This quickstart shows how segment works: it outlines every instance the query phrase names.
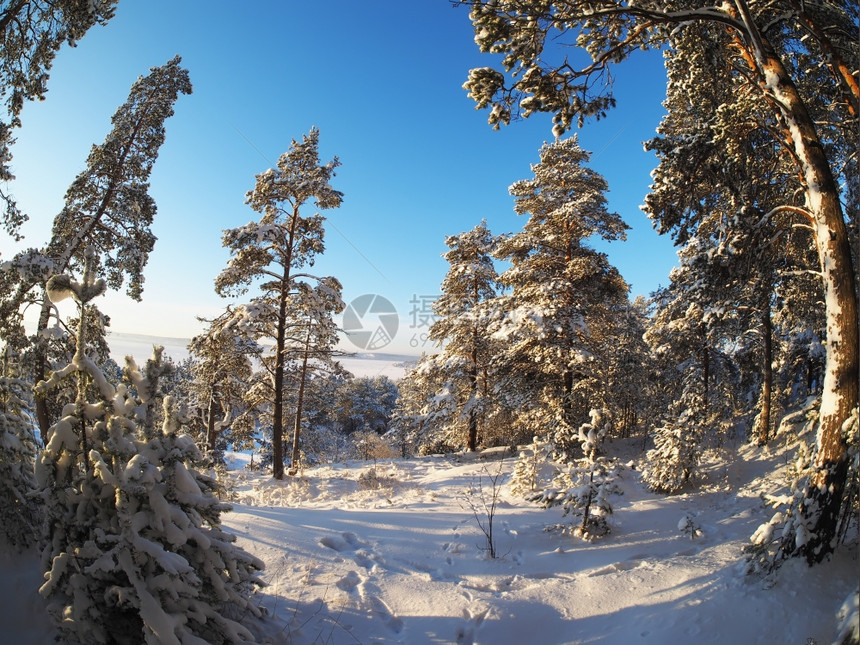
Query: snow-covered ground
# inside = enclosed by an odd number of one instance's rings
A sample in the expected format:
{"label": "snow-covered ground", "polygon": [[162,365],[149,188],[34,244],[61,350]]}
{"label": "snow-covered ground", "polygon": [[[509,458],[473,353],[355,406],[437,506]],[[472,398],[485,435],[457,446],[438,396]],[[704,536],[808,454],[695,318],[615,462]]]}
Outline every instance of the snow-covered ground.
{"label": "snow-covered ground", "polygon": [[[317,467],[294,480],[279,482],[240,467],[232,471],[235,509],[223,518],[242,546],[265,561],[268,586],[259,594],[270,615],[258,631],[260,641],[274,643],[365,643],[620,644],[831,644],[836,636],[836,613],[857,585],[858,561],[856,544],[814,569],[797,559],[787,562],[772,581],[746,578],[740,573],[741,550],[757,526],[771,516],[758,494],[778,490],[784,482],[777,472],[787,461],[782,451],[742,445],[709,467],[707,484],[697,492],[668,497],[651,493],[640,484],[638,468],[623,469],[622,495],[613,496],[612,534],[590,543],[544,528],[562,521],[560,509],[545,510],[512,496],[503,485],[494,524],[499,559],[490,559],[467,497],[479,482],[491,496],[490,478],[500,470],[506,483],[515,460],[497,451],[478,456],[464,455]],[[34,559],[3,559],[0,643],[50,643],[47,619],[39,607]],[[606,447],[626,463],[641,461],[641,442],[615,442]],[[678,529],[680,520],[689,514],[702,533],[694,538]]]}

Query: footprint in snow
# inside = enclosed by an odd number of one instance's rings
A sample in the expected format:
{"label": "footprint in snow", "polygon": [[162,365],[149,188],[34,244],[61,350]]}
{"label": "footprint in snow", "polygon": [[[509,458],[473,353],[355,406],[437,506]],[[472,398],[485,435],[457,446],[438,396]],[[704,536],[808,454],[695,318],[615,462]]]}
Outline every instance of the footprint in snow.
{"label": "footprint in snow", "polygon": [[457,629],[456,638],[457,645],[474,645],[475,641],[476,635],[488,614],[490,610],[486,609],[479,611],[473,612],[468,609],[463,609],[463,617],[466,622]]}
{"label": "footprint in snow", "polygon": [[403,629],[404,625],[402,619],[395,615],[384,601],[377,596],[372,595],[368,597],[372,612],[381,618],[383,622],[389,629],[395,633],[400,633]]}
{"label": "footprint in snow", "polygon": [[342,578],[335,583],[338,588],[347,592],[351,592],[355,590],[358,585],[362,583],[362,579],[357,572],[351,570]]}
{"label": "footprint in snow", "polygon": [[331,535],[325,536],[319,540],[320,544],[335,551],[340,552],[357,549],[362,546],[356,535],[351,532],[344,532],[339,535]]}

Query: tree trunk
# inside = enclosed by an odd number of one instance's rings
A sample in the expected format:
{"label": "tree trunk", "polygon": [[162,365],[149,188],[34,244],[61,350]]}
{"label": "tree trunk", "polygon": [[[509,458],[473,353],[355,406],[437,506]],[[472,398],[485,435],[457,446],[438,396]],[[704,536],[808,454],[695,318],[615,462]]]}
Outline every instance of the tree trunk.
{"label": "tree trunk", "polygon": [[272,441],[273,460],[272,469],[274,479],[282,480],[284,476],[283,421],[283,397],[285,361],[286,307],[288,294],[289,274],[289,266],[285,270],[279,300],[279,310],[276,335],[275,357],[273,410],[272,429],[273,434]]}
{"label": "tree trunk", "polygon": [[709,391],[710,369],[710,357],[708,345],[706,324],[701,323],[700,328],[702,360],[703,378],[703,413],[707,414],[709,403]]}
{"label": "tree trunk", "polygon": [[574,375],[572,371],[568,369],[563,374],[563,402],[562,400],[564,418],[567,424],[571,427],[573,426],[572,395],[574,382]]}
{"label": "tree trunk", "polygon": [[216,413],[216,393],[214,385],[210,390],[210,397],[208,406],[206,424],[207,422],[207,429],[206,444],[209,450],[214,453],[216,444],[216,423],[215,419]]}
{"label": "tree trunk", "polygon": [[754,431],[759,447],[767,444],[770,438],[772,392],[773,384],[773,372],[772,368],[773,360],[773,335],[769,293],[763,304],[761,313],[763,341],[762,388],[759,401],[761,408],[756,420],[756,427]]}
{"label": "tree trunk", "polygon": [[475,329],[473,335],[473,342],[471,350],[471,363],[468,375],[470,386],[470,394],[469,399],[472,406],[469,411],[468,422],[468,451],[477,451],[478,417],[474,405],[478,390],[478,376],[477,355],[478,351],[477,344],[477,329]]}
{"label": "tree trunk", "polygon": [[[762,39],[761,64],[766,86],[777,102],[784,117],[806,186],[806,207],[811,217],[824,287],[827,348],[822,398],[816,440],[815,473],[808,485],[802,510],[809,523],[810,539],[797,550],[811,563],[820,561],[835,549],[839,518],[848,470],[848,454],[842,426],[857,412],[860,383],[860,361],[858,357],[858,325],[854,267],[837,185],[813,121],[791,78],[768,42]],[[793,544],[788,552],[796,551]]]}
{"label": "tree trunk", "polygon": [[312,323],[309,318],[308,324],[308,328],[304,350],[302,366],[300,376],[298,396],[296,411],[295,415],[291,459],[291,466],[289,472],[289,476],[295,476],[299,469],[301,420],[303,411],[303,401],[307,372]]}

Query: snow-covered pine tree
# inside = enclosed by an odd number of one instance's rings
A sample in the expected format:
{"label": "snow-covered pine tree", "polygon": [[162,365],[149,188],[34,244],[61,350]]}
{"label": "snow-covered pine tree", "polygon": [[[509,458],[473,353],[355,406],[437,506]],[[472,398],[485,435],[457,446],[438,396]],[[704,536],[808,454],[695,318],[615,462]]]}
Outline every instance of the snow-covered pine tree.
{"label": "snow-covered pine tree", "polygon": [[574,452],[576,448],[576,431],[592,407],[604,407],[605,385],[602,370],[609,365],[606,354],[616,349],[612,340],[616,313],[622,309],[628,287],[615,268],[610,265],[605,255],[590,248],[587,240],[596,236],[608,241],[624,238],[627,227],[617,214],[607,211],[606,180],[586,166],[589,156],[574,137],[542,145],[539,163],[533,165],[534,178],[515,182],[509,190],[516,200],[515,211],[529,217],[521,232],[506,237],[499,242],[494,256],[511,264],[498,281],[511,291],[489,303],[497,313],[494,335],[502,347],[494,359],[498,388],[508,399],[506,406],[518,412],[519,422],[535,424],[527,429],[532,434],[552,432],[557,450]]}
{"label": "snow-covered pine tree", "polygon": [[427,422],[426,406],[436,384],[425,379],[419,367],[428,359],[425,353],[420,358],[417,364],[408,369],[398,383],[398,396],[392,411],[390,437],[393,443],[398,446],[401,458],[405,458],[417,452],[424,441]]}
{"label": "snow-covered pine tree", "polygon": [[292,446],[289,474],[293,476],[299,471],[302,428],[306,424],[305,397],[308,382],[314,374],[326,371],[335,374],[341,367],[333,361],[338,329],[332,316],[342,312],[345,306],[341,297],[342,285],[334,278],[330,276],[321,279],[313,286],[303,281],[297,285],[296,295],[290,302],[291,316],[294,321],[289,327],[291,331],[288,335],[296,339],[290,342],[289,356],[296,364],[296,378]]}
{"label": "snow-covered pine tree", "polygon": [[[794,551],[815,563],[831,553],[850,470],[844,425],[854,417],[860,395],[860,340],[855,263],[847,220],[856,221],[858,119],[860,115],[860,86],[853,72],[860,48],[856,13],[851,3],[797,3],[792,0],[750,4],[745,0],[707,4],[689,1],[670,4],[652,1],[619,4],[613,0],[573,0],[561,3],[513,3],[490,0],[467,0],[478,47],[496,56],[503,71],[490,67],[472,69],[464,87],[480,107],[491,107],[489,122],[496,127],[535,112],[552,112],[556,137],[590,117],[600,118],[614,103],[611,68],[638,50],[659,47],[672,54],[687,31],[699,30],[722,47],[721,58],[732,65],[733,90],[728,100],[740,104],[755,96],[762,111],[746,113],[729,126],[744,126],[754,119],[763,134],[770,134],[766,144],[779,149],[792,161],[801,190],[785,192],[785,201],[770,209],[797,214],[814,232],[807,243],[817,256],[823,288],[828,339],[814,475],[809,479],[802,510],[815,524],[811,539]],[[582,47],[587,53],[581,66],[571,62],[570,47]],[[843,209],[840,179],[844,179],[852,202],[847,212]],[[755,210],[737,214],[749,228],[756,224]],[[703,63],[703,58],[689,58],[682,63],[691,69]]]}
{"label": "snow-covered pine tree", "polygon": [[0,522],[5,543],[17,549],[24,549],[36,545],[41,538],[41,507],[33,494],[36,489],[34,471],[37,445],[31,413],[32,401],[30,384],[23,378],[13,350],[8,345],[4,350],[0,380]]}
{"label": "snow-covered pine tree", "polygon": [[191,367],[192,374],[191,395],[196,402],[205,432],[205,439],[202,443],[210,453],[215,454],[219,435],[229,429],[231,423],[241,412],[243,397],[248,388],[253,368],[251,358],[260,354],[261,350],[254,340],[237,333],[235,329],[227,326],[234,313],[229,306],[224,313],[209,321],[204,332],[191,340],[188,347],[191,356],[195,359]]}
{"label": "snow-covered pine tree", "polygon": [[[104,25],[113,17],[117,0],[63,0],[59,2],[44,0],[30,0],[25,2],[7,2],[0,7],[0,100],[3,104],[0,120],[0,182],[4,183],[14,178],[11,170],[13,129],[21,126],[21,113],[26,101],[44,100],[53,58],[65,43],[73,46],[96,24]],[[9,235],[18,238],[18,228],[28,217],[17,208],[13,197],[0,189],[0,198],[6,205],[0,221]]]}
{"label": "snow-covered pine tree", "polygon": [[701,400],[688,392],[688,396],[684,396],[672,403],[662,425],[654,429],[653,434],[654,448],[646,453],[647,464],[642,472],[642,480],[654,491],[665,493],[677,493],[695,477],[701,459],[702,449],[702,438],[706,431],[702,427],[702,418],[698,411],[702,406]]}
{"label": "snow-covered pine tree", "polygon": [[470,452],[477,449],[480,430],[489,415],[494,388],[489,376],[489,365],[492,347],[484,304],[495,297],[497,276],[492,256],[498,241],[483,221],[472,230],[447,238],[445,242],[449,249],[443,256],[450,266],[441,286],[441,295],[433,304],[433,311],[436,317],[429,330],[429,337],[442,347],[439,359],[452,400],[451,415],[444,423],[465,428],[465,445]]}
{"label": "snow-covered pine tree", "polygon": [[[153,68],[133,84],[126,101],[112,116],[112,129],[102,144],[92,146],[85,169],[73,181],[66,193],[64,207],[54,220],[51,241],[41,252],[24,251],[28,264],[36,264],[40,271],[23,268],[23,257],[17,256],[12,263],[19,268],[19,282],[14,292],[8,294],[0,306],[0,318],[21,318],[26,303],[36,300],[41,307],[34,344],[34,383],[46,378],[50,367],[44,332],[49,328],[52,312],[50,300],[43,292],[45,275],[82,274],[87,248],[98,248],[95,271],[104,277],[109,288],[120,289],[127,280],[127,295],[140,301],[143,288],[143,271],[156,239],[150,229],[157,208],[149,192],[149,178],[159,150],[165,139],[165,121],[170,117],[179,94],[189,94],[192,90],[187,70],[180,66],[181,60],[178,56],[161,66]],[[36,416],[42,435],[46,437],[52,420],[44,397],[36,397]]]}
{"label": "snow-covered pine tree", "polygon": [[317,208],[324,209],[340,207],[343,194],[331,187],[330,181],[340,163],[337,158],[321,165],[319,158],[319,130],[313,127],[300,143],[293,140],[289,150],[280,157],[276,167],[257,175],[255,188],[247,194],[247,202],[253,210],[261,214],[261,219],[224,232],[223,245],[230,250],[231,259],[215,281],[215,290],[221,296],[242,295],[259,280],[261,293],[242,309],[243,323],[254,329],[249,331],[255,339],[266,339],[273,342],[271,367],[267,368],[271,378],[271,418],[274,478],[282,479],[284,475],[284,421],[286,412],[284,400],[288,329],[290,325],[288,302],[295,293],[299,277],[321,280],[296,271],[312,264],[315,256],[324,250],[324,218],[319,214],[305,215],[302,210],[315,204]]}
{"label": "snow-covered pine tree", "polygon": [[[202,457],[184,426],[187,417],[177,401],[161,395],[158,379],[165,370],[158,347],[143,371],[129,358],[124,383],[114,387],[86,353],[84,322],[78,330],[78,345],[73,361],[38,385],[41,391],[75,375],[78,396],[52,428],[51,436],[37,465],[37,477],[48,520],[47,541],[43,556],[46,580],[40,590],[63,636],[78,642],[109,644],[137,642],[156,644],[253,642],[253,634],[238,621],[249,615],[260,617],[261,611],[250,598],[264,564],[234,544],[234,537],[222,529],[219,515],[230,508],[214,496],[216,482],[196,469]],[[104,280],[94,281],[89,263],[82,283],[65,280],[81,308],[106,288]],[[86,400],[87,383],[92,381],[98,392],[97,401]],[[160,429],[155,421],[159,416],[164,419]]]}
{"label": "snow-covered pine tree", "polygon": [[346,379],[339,384],[336,393],[333,418],[340,432],[348,434],[353,432],[370,431],[383,435],[388,431],[392,413],[398,398],[398,385],[385,375],[373,377],[367,376]]}
{"label": "snow-covered pine tree", "polygon": [[752,435],[759,444],[767,443],[777,414],[773,366],[781,353],[779,343],[784,335],[775,323],[790,323],[791,315],[773,316],[781,309],[780,295],[799,282],[812,289],[815,299],[821,299],[821,285],[813,285],[807,278],[808,272],[816,270],[817,258],[811,252],[813,234],[796,211],[781,209],[786,194],[804,189],[791,158],[772,144],[769,132],[759,126],[767,121],[768,106],[762,95],[738,92],[736,68],[727,60],[726,43],[702,25],[688,27],[676,37],[674,50],[665,58],[669,79],[666,103],[668,110],[658,130],[659,136],[645,145],[656,152],[660,160],[651,194],[646,197],[646,210],[661,232],[671,232],[678,245],[687,245],[694,237],[706,259],[696,265],[696,281],[705,296],[702,305],[722,315],[713,316],[713,331],[724,339],[720,344],[733,348],[734,361],[742,368],[743,396],[750,399],[753,420]]}
{"label": "snow-covered pine tree", "polygon": [[[720,445],[735,419],[736,374],[731,362],[713,339],[712,324],[700,302],[701,296],[696,287],[698,283],[686,257],[681,253],[682,265],[671,272],[671,286],[654,293],[655,310],[645,335],[653,353],[658,395],[652,408],[655,412],[651,433],[655,447],[647,453],[648,463],[642,476],[652,489],[670,493],[675,492],[692,479],[697,470],[701,454],[706,448]],[[689,243],[686,249],[696,246]]]}
{"label": "snow-covered pine tree", "polygon": [[655,370],[650,349],[643,338],[650,317],[648,300],[640,295],[633,300],[620,303],[620,309],[615,312],[614,350],[606,353],[607,364],[602,371],[606,381],[605,395],[606,408],[613,411],[614,431],[620,438],[629,438],[636,430],[647,431],[648,421],[657,409],[657,389],[653,378]]}

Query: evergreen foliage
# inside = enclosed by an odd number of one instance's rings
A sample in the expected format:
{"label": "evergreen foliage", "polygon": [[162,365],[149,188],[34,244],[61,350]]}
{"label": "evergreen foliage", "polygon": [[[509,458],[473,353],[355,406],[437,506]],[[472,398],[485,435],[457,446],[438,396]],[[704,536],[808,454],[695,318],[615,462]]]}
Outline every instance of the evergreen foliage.
{"label": "evergreen foliage", "polygon": [[[330,355],[336,339],[331,316],[343,309],[340,283],[332,277],[319,277],[298,271],[313,266],[315,256],[324,251],[324,219],[320,214],[306,215],[303,210],[315,205],[322,210],[341,206],[343,194],[331,187],[330,182],[340,164],[337,158],[324,164],[319,161],[319,129],[313,128],[300,142],[293,140],[289,150],[280,157],[276,167],[257,175],[255,188],[247,194],[247,203],[261,216],[260,220],[224,232],[223,245],[230,250],[231,258],[215,281],[215,291],[224,297],[244,295],[259,280],[260,294],[249,303],[236,308],[233,324],[253,340],[267,339],[273,342],[271,353],[262,359],[269,378],[256,383],[257,401],[271,404],[272,460],[273,477],[281,480],[284,475],[284,425],[287,408],[284,398],[291,356],[298,354],[304,366],[300,371],[299,390],[306,382],[306,370],[312,351],[314,359]],[[302,424],[300,394],[294,421],[293,460],[298,457],[298,432]],[[295,471],[299,464],[293,463],[290,470]],[[267,386],[270,393],[261,397]]]}
{"label": "evergreen foliage", "polygon": [[565,466],[557,469],[551,488],[529,494],[527,498],[540,504],[546,508],[562,506],[563,516],[574,515],[582,518],[578,525],[568,527],[574,536],[589,540],[607,535],[612,530],[606,518],[614,512],[608,496],[620,491],[615,482],[618,467],[615,461],[600,454],[600,445],[610,429],[610,425],[600,410],[591,410],[591,422],[583,424],[578,431],[578,438],[584,458],[571,461]]}
{"label": "evergreen foliage", "polygon": [[[56,54],[66,43],[74,47],[93,25],[104,25],[113,17],[117,0],[29,0],[0,3],[0,99],[3,103],[0,119],[0,182],[7,182],[14,178],[11,166],[11,147],[14,142],[14,128],[21,127],[21,113],[26,102],[45,98],[50,71]],[[0,220],[9,235],[19,240],[18,228],[28,217],[18,209],[13,197],[0,189],[0,198],[6,205]]]}
{"label": "evergreen foliage", "polygon": [[626,227],[618,215],[607,210],[605,179],[585,165],[589,158],[575,137],[544,144],[540,151],[540,162],[532,166],[535,178],[514,183],[509,190],[516,200],[516,212],[530,216],[522,231],[500,240],[494,256],[512,265],[499,276],[499,282],[511,291],[493,300],[492,307],[499,314],[491,327],[500,350],[494,358],[497,387],[504,397],[506,407],[515,411],[517,422],[532,435],[551,433],[558,454],[568,452],[571,459],[576,449],[576,428],[588,418],[588,410],[605,405],[607,393],[605,386],[610,353],[614,350],[615,312],[622,309],[628,288],[616,269],[609,264],[605,255],[589,247],[587,240],[596,235],[607,241],[624,238]]}
{"label": "evergreen foliage", "polygon": [[[37,478],[48,521],[47,544],[44,550],[45,584],[39,589],[64,636],[86,643],[146,642],[151,644],[196,642],[229,643],[254,641],[251,632],[238,621],[249,615],[260,617],[261,611],[250,598],[264,564],[233,544],[235,538],[221,528],[220,514],[230,509],[215,498],[216,481],[200,472],[202,456],[187,431],[188,418],[181,403],[162,393],[158,380],[166,372],[159,347],[142,370],[129,358],[122,385],[112,386],[87,353],[82,325],[78,332],[78,345],[73,361],[38,385],[41,392],[72,376],[77,378],[77,401],[66,406],[62,418],[53,425],[51,435],[37,465]],[[88,266],[83,283],[68,282],[81,307],[105,289],[105,280],[94,280]],[[88,381],[95,384],[99,395],[93,402],[86,397]]]}
{"label": "evergreen foliage", "polygon": [[[552,113],[556,137],[589,118],[601,118],[614,104],[611,68],[642,48],[662,48],[667,54],[670,83],[663,142],[656,144],[661,163],[655,174],[655,196],[662,192],[670,199],[649,201],[649,212],[684,245],[694,231],[703,241],[720,240],[712,259],[731,259],[736,242],[749,262],[764,259],[759,269],[747,273],[749,289],[741,289],[740,271],[730,281],[755,308],[762,324],[761,393],[756,429],[760,442],[770,436],[772,391],[770,318],[774,303],[773,278],[780,265],[769,251],[781,222],[808,228],[810,234],[802,242],[820,273],[827,343],[813,476],[808,481],[801,510],[815,524],[811,539],[792,551],[815,563],[831,553],[852,469],[843,426],[855,415],[860,394],[860,345],[855,256],[858,204],[857,142],[860,90],[855,73],[860,55],[856,6],[845,2],[799,4],[792,0],[758,3],[736,0],[711,6],[683,1],[675,3],[575,0],[553,3],[525,3],[503,0],[466,0],[479,49],[496,56],[496,67],[473,68],[464,86],[479,108],[491,108],[489,122],[495,127],[538,112]],[[572,56],[572,47],[583,49],[587,57]],[[719,218],[701,217],[713,211]]]}
{"label": "evergreen foliage", "polygon": [[4,543],[22,551],[38,543],[41,532],[41,508],[34,496],[36,488],[34,469],[38,445],[32,417],[32,396],[29,383],[19,374],[20,370],[12,350],[7,346],[3,360],[3,372],[0,376],[0,514]]}

